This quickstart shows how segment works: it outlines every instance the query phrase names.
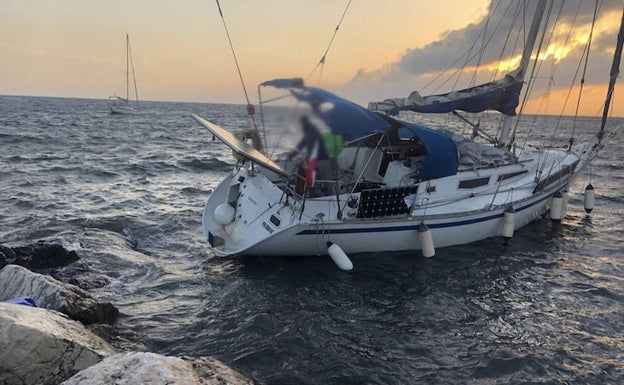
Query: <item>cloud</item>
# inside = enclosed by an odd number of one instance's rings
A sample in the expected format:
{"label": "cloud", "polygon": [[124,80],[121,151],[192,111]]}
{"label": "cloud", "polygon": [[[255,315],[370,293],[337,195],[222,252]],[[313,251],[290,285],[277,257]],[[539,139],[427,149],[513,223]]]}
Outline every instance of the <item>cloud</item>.
{"label": "cloud", "polygon": [[0,52],[9,54],[22,55],[37,57],[41,57],[47,55],[47,50],[43,49],[37,49],[21,47],[11,44],[4,42],[0,42]]}
{"label": "cloud", "polygon": [[[503,65],[515,59],[514,66],[518,62],[524,43],[524,24],[527,30],[538,1],[492,0],[488,8],[488,14],[480,20],[461,29],[444,32],[439,39],[424,46],[407,48],[399,60],[372,71],[359,70],[351,80],[340,91],[362,103],[372,100],[382,100],[389,97],[404,97],[412,91],[417,90],[423,94],[441,93],[494,80],[513,68]],[[579,65],[591,28],[595,3],[581,0],[569,1],[556,0],[546,10],[544,18],[548,20],[549,31],[541,42],[539,67],[542,71],[540,76],[542,85],[535,90],[544,93],[547,87],[569,87],[576,72],[578,83],[583,69]],[[587,82],[607,82],[612,52],[622,12],[621,0],[604,0],[598,12],[592,40],[590,60],[586,77]],[[538,40],[534,49],[534,54],[540,45]],[[550,79],[552,72],[558,77]]]}

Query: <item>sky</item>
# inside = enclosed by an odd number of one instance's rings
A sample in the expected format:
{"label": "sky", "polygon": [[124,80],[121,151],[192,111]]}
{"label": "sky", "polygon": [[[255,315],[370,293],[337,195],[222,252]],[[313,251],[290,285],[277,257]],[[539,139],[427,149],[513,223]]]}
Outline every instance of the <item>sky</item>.
{"label": "sky", "polygon": [[[310,75],[325,51],[349,0],[221,0],[221,5],[251,101],[257,103],[257,84],[273,78],[302,77],[309,84],[323,87],[366,106],[367,101],[406,96],[414,89],[424,94],[452,91],[453,81],[458,85],[467,80],[455,80],[444,84],[425,86],[443,70],[447,69],[471,46],[475,47],[470,54],[477,63],[467,63],[462,75],[465,79],[492,80],[496,63],[513,57],[518,51],[501,52],[518,0],[352,0],[324,64],[322,73],[318,70]],[[146,100],[245,103],[245,98],[216,3],[212,0],[109,0],[105,2],[77,0],[0,0],[0,94],[100,98],[125,93],[125,33],[130,38],[140,99]],[[594,9],[593,1],[570,0],[563,9],[556,0],[551,13],[569,24],[578,12],[573,35],[561,28],[552,39],[543,67],[563,73],[562,80],[543,81],[528,112],[551,113],[544,106],[570,114],[576,105],[579,81],[565,110],[563,104],[587,38]],[[600,0],[601,6],[593,36],[580,114],[593,116],[600,112],[600,105],[605,95],[612,52],[623,7],[623,0]],[[613,114],[624,117],[624,89],[620,84],[616,93]],[[497,49],[475,56],[484,39],[483,35]],[[568,50],[556,49],[564,39],[568,39]],[[548,84],[550,98],[544,98]]]}

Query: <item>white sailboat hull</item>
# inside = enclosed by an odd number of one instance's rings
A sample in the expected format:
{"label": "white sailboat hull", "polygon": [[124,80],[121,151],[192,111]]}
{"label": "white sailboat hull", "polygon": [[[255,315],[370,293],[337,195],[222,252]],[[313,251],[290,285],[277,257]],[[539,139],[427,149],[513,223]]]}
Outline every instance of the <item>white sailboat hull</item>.
{"label": "white sailboat hull", "polygon": [[[246,169],[235,170],[213,193],[204,208],[203,221],[205,233],[217,253],[225,255],[301,256],[327,254],[327,241],[338,244],[347,253],[421,250],[417,228],[423,221],[430,228],[435,248],[465,244],[492,237],[502,236],[504,211],[511,205],[515,210],[514,229],[518,229],[537,219],[548,210],[553,195],[558,191],[565,190],[570,182],[585,165],[582,154],[587,150],[587,146],[577,148],[577,154],[563,150],[552,152],[553,161],[563,170],[570,170],[541,179],[548,184],[538,185],[531,170],[507,184],[504,189],[488,186],[468,192],[456,191],[456,197],[438,197],[437,204],[435,193],[423,193],[419,200],[429,199],[427,206],[415,207],[406,214],[375,217],[360,217],[357,208],[349,208],[345,203],[349,194],[340,195],[338,204],[335,197],[310,198],[303,204],[293,201],[287,202],[283,192],[262,174],[249,175]],[[528,161],[525,165],[510,165],[477,172],[467,171],[434,182],[439,186],[452,185],[478,174],[495,180],[496,176],[532,166]],[[223,226],[214,221],[214,213],[218,206],[230,201],[232,186],[237,186],[236,216],[233,222]],[[342,213],[339,219],[338,206]],[[424,185],[420,191],[426,191]]]}
{"label": "white sailboat hull", "polygon": [[111,113],[114,114],[137,114],[138,110],[134,107],[130,105],[114,105],[110,107],[111,109]]}

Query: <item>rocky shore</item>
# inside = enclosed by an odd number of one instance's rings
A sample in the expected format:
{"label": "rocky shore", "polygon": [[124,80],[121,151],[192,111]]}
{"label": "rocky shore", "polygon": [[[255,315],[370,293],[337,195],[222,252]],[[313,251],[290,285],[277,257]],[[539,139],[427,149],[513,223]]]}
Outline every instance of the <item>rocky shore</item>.
{"label": "rocky shore", "polygon": [[[42,240],[30,245],[0,245],[0,383],[8,385],[49,385],[160,384],[244,385],[258,384],[256,380],[242,374],[211,357],[172,357],[139,350],[142,345],[140,341],[120,341],[120,337],[115,333],[115,326],[119,313],[114,304],[94,298],[88,293],[88,287],[107,284],[106,278],[89,277],[86,281],[81,275],[80,255],[51,240]],[[54,278],[61,269],[73,265],[72,274],[63,273],[63,281]],[[26,297],[27,301],[15,301],[23,304],[5,302],[9,300]],[[33,301],[37,307],[27,305]]]}

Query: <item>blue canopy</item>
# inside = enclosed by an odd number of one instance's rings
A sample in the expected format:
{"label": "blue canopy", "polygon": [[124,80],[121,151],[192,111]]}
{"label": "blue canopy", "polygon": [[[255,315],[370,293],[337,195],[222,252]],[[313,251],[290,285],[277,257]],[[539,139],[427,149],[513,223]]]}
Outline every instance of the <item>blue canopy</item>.
{"label": "blue canopy", "polygon": [[262,83],[261,86],[270,86],[289,89],[294,97],[310,105],[316,116],[323,120],[334,134],[342,135],[346,142],[354,141],[374,133],[386,133],[391,129],[405,127],[421,140],[426,147],[427,152],[419,178],[423,180],[451,175],[454,175],[457,171],[458,164],[456,147],[452,140],[444,134],[420,125],[395,120],[391,118],[382,116],[365,108],[322,89],[303,86],[303,80],[297,78],[293,79],[276,79]]}
{"label": "blue canopy", "polygon": [[458,155],[456,146],[450,137],[440,132],[421,125],[401,121],[402,126],[413,132],[423,143],[427,149],[427,153],[418,177],[421,180],[425,180],[453,175],[457,173],[458,167]]}
{"label": "blue canopy", "polygon": [[270,86],[289,89],[295,98],[310,105],[315,114],[328,125],[334,134],[342,135],[345,141],[354,141],[375,132],[385,132],[390,128],[391,124],[386,120],[377,114],[366,109],[354,103],[319,88],[309,87],[303,87],[303,80],[299,78],[293,79],[276,79],[262,83],[261,86]]}

